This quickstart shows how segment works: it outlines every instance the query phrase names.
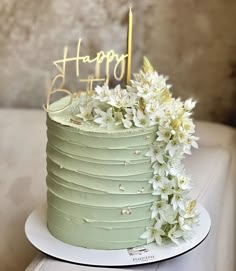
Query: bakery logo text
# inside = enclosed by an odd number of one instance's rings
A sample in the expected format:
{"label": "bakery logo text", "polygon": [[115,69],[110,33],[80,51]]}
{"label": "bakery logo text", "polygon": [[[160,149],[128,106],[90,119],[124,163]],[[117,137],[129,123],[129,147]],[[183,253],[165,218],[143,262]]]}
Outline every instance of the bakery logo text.
{"label": "bakery logo text", "polygon": [[141,257],[133,258],[133,262],[137,263],[148,262],[153,261],[155,259],[154,255],[149,255]]}

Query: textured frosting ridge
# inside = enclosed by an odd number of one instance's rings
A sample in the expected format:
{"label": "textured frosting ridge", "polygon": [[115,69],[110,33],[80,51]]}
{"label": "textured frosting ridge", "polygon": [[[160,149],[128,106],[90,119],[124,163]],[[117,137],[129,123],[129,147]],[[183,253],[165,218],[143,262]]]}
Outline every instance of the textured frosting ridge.
{"label": "textured frosting ridge", "polygon": [[[140,235],[144,232],[147,226],[153,225],[150,208],[154,200],[152,186],[147,182],[152,176],[152,171],[150,159],[144,156],[155,138],[155,127],[145,128],[121,129],[117,128],[111,130],[99,128],[94,124],[87,124],[75,125],[70,121],[71,115],[70,110],[64,112],[48,114],[47,123],[48,131],[47,160],[48,212],[48,227],[50,231],[56,238],[73,245],[97,249],[118,249],[138,246],[146,243],[145,239],[140,239]],[[63,98],[56,103],[64,103],[67,98]]]}

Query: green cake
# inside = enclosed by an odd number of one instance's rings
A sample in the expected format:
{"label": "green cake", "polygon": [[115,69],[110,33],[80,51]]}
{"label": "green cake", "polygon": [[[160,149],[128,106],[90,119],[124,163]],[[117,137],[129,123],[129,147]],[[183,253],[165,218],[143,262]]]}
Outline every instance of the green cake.
{"label": "green cake", "polygon": [[143,70],[135,74],[130,86],[124,89],[118,86],[113,89],[109,89],[108,85],[97,86],[93,92],[82,92],[76,96],[63,98],[50,105],[51,111],[66,107],[55,113],[48,113],[47,122],[47,134],[48,138],[47,151],[47,165],[48,207],[47,218],[48,228],[52,235],[63,242],[77,246],[93,249],[121,249],[134,247],[155,241],[159,246],[166,242],[172,241],[178,244],[180,240],[188,238],[192,228],[197,220],[195,201],[189,197],[190,185],[190,179],[186,174],[181,161],[186,154],[190,154],[191,147],[197,147],[196,142],[197,138],[193,136],[194,130],[194,125],[191,118],[191,111],[196,103],[190,100],[183,102],[178,99],[173,98],[166,83],[167,78],[154,71],[149,61],[145,58]]}
{"label": "green cake", "polygon": [[[136,246],[144,244],[146,240],[138,238],[145,230],[146,226],[153,225],[150,209],[153,201],[152,188],[148,181],[152,176],[151,160],[144,156],[155,137],[155,126],[148,129],[139,128],[127,129],[110,129],[100,128],[95,125],[84,123],[79,126],[70,122],[72,116],[69,111],[54,115],[50,114],[47,121],[48,131],[48,144],[47,148],[48,162],[48,175],[47,180],[48,188],[48,226],[50,231],[59,239],[71,244],[90,248],[107,249],[117,249]],[[63,103],[63,99],[58,102]]]}

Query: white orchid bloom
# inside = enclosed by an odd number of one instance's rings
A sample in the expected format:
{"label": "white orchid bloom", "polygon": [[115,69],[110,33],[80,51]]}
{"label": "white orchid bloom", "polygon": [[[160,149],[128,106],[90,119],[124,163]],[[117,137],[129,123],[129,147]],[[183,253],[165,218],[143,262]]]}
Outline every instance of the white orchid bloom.
{"label": "white orchid bloom", "polygon": [[158,218],[158,214],[159,214],[161,218],[165,212],[169,207],[169,206],[167,202],[162,200],[157,200],[159,201],[155,201],[152,206],[151,209],[152,212],[151,217],[153,220],[155,217],[156,221]]}
{"label": "white orchid bloom", "polygon": [[200,139],[199,138],[195,136],[190,136],[188,139],[188,144],[189,144],[193,147],[197,149],[198,147],[198,145],[196,141]]}
{"label": "white orchid bloom", "polygon": [[124,118],[122,118],[122,122],[125,128],[127,128],[127,129],[132,127],[133,123],[128,119]]}
{"label": "white orchid bloom", "polygon": [[186,134],[186,131],[183,130],[181,126],[180,129],[176,132],[176,136],[175,137],[177,138],[180,143],[181,144],[185,144],[187,141],[189,136],[187,132]]}
{"label": "white orchid bloom", "polygon": [[165,233],[162,229],[162,224],[161,220],[158,220],[153,227],[148,227],[146,231],[140,236],[140,238],[145,239],[147,239],[147,244],[152,242],[154,241],[159,245],[163,244],[162,243],[162,237],[163,235],[164,237]]}
{"label": "white orchid bloom", "polygon": [[158,162],[154,162],[152,165],[153,170],[153,174],[156,175],[166,176],[166,173],[168,169],[167,165],[165,163],[161,164]]}
{"label": "white orchid bloom", "polygon": [[198,217],[198,213],[195,207],[196,207],[196,201],[194,200],[188,200],[185,204],[185,208],[184,210],[180,210],[180,212],[179,212],[182,217],[187,218],[196,218]]}
{"label": "white orchid bloom", "polygon": [[152,184],[154,191],[163,184],[161,183],[163,182],[168,182],[169,180],[164,176],[158,175],[154,175],[149,181],[150,184]]}
{"label": "white orchid bloom", "polygon": [[75,116],[78,117],[82,119],[83,119],[83,121],[93,120],[93,114],[92,116],[93,106],[93,102],[90,102],[86,104],[87,105],[81,106],[79,107],[80,111],[80,113]]}
{"label": "white orchid bloom", "polygon": [[125,113],[124,117],[129,120],[132,121],[135,114],[136,114],[136,110],[133,108],[126,108],[124,109]]}
{"label": "white orchid bloom", "polygon": [[113,116],[112,109],[113,108],[108,108],[106,112],[103,111],[99,109],[95,109],[96,117],[94,120],[95,123],[99,124],[101,128],[108,128],[112,127],[115,123],[115,120]]}
{"label": "white orchid bloom", "polygon": [[182,118],[182,123],[181,125],[183,129],[183,131],[187,132],[189,134],[193,134],[195,131],[195,125],[193,123],[192,119],[188,118],[184,118],[183,120]]}
{"label": "white orchid bloom", "polygon": [[168,79],[168,77],[166,76],[160,75],[156,72],[155,72],[151,74],[150,75],[150,79],[151,79],[150,81],[152,82],[152,86],[156,88],[154,89],[161,90],[165,88],[169,89],[171,86],[172,85],[167,85],[166,82]]}
{"label": "white orchid bloom", "polygon": [[150,120],[147,114],[146,116],[142,111],[138,109],[133,117],[133,120],[136,127],[140,127],[144,128],[149,127],[150,123]]}
{"label": "white orchid bloom", "polygon": [[154,190],[152,194],[155,195],[156,195],[160,196],[162,200],[168,200],[169,195],[173,194],[172,186],[172,182],[168,180],[169,181],[164,181],[155,189],[157,190]]}
{"label": "white orchid bloom", "polygon": [[186,141],[187,141],[183,146],[183,152],[190,155],[191,153],[191,148],[193,147],[197,149],[198,147],[198,145],[196,141],[198,140],[198,137],[193,136],[189,135]]}
{"label": "white orchid bloom", "polygon": [[171,200],[171,203],[173,207],[173,210],[179,210],[177,209],[185,210],[184,198],[182,194],[180,193],[174,193]]}
{"label": "white orchid bloom", "polygon": [[158,105],[158,100],[152,99],[151,99],[146,103],[145,112],[146,113],[152,115],[156,114],[157,113],[161,114],[163,112],[160,110],[158,110],[159,104]]}
{"label": "white orchid bloom", "polygon": [[177,183],[178,187],[182,190],[187,190],[187,191],[191,189],[190,183],[190,179],[186,176],[182,175],[183,176],[178,176],[177,179]]}
{"label": "white orchid bloom", "polygon": [[177,216],[178,212],[175,210],[168,204],[168,207],[162,215],[162,220],[171,225],[175,224],[179,221],[177,221]]}
{"label": "white orchid bloom", "polygon": [[155,95],[148,84],[144,84],[141,86],[137,86],[137,96],[141,97],[146,101],[150,99]]}
{"label": "white orchid bloom", "polygon": [[179,240],[183,235],[183,231],[176,228],[178,227],[176,225],[174,226],[169,230],[168,235],[168,236],[170,240],[178,245],[179,245]]}
{"label": "white orchid bloom", "polygon": [[183,157],[182,155],[177,156],[179,157],[170,158],[166,164],[168,172],[173,178],[182,174],[184,167],[184,166],[181,162],[181,161]]}
{"label": "white orchid bloom", "polygon": [[96,86],[95,91],[94,99],[95,97],[95,99],[100,101],[101,102],[105,102],[109,101],[109,97],[111,93],[111,91],[108,86],[109,85],[105,84],[101,87],[102,86]]}
{"label": "white orchid bloom", "polygon": [[148,244],[154,241],[155,240],[154,238],[153,227],[147,227],[145,232],[139,237],[142,239],[146,239],[147,243]]}
{"label": "white orchid bloom", "polygon": [[186,202],[185,210],[181,210],[179,213],[179,224],[182,230],[187,231],[187,230],[191,230],[193,226],[194,225],[198,223],[199,215],[196,209],[195,208],[195,201],[191,201],[193,200]]}
{"label": "white orchid bloom", "polygon": [[[165,118],[165,112],[163,108],[163,105],[160,106],[156,107],[155,111],[154,112],[152,108],[151,108],[145,111],[150,113],[147,114],[149,114],[151,122],[152,125],[161,124]],[[149,104],[147,104],[146,108],[147,108]]]}
{"label": "white orchid bloom", "polygon": [[160,146],[156,145],[152,145],[148,152],[145,155],[145,156],[150,157],[152,163],[153,163],[157,161],[162,164],[165,162],[164,159],[165,152],[163,148]]}
{"label": "white orchid bloom", "polygon": [[157,134],[156,142],[157,141],[163,141],[168,143],[172,135],[171,130],[170,128],[164,128],[160,127],[156,134]]}
{"label": "white orchid bloom", "polygon": [[181,230],[185,231],[189,231],[192,230],[192,224],[189,219],[187,219],[181,216],[179,216],[178,223],[179,221],[179,225],[181,229]]}
{"label": "white orchid bloom", "polygon": [[194,101],[191,99],[187,99],[184,104],[184,109],[188,111],[190,111],[195,107],[196,103],[196,101]]}
{"label": "white orchid bloom", "polygon": [[174,156],[176,153],[181,147],[181,145],[177,140],[173,139],[174,140],[169,140],[169,141],[166,146],[166,150],[169,154],[171,157],[175,157]]}
{"label": "white orchid bloom", "polygon": [[134,94],[127,91],[127,89],[122,89],[120,85],[117,85],[115,88],[110,91],[109,100],[108,99],[107,103],[117,108],[125,108],[134,106],[137,102],[137,98]]}

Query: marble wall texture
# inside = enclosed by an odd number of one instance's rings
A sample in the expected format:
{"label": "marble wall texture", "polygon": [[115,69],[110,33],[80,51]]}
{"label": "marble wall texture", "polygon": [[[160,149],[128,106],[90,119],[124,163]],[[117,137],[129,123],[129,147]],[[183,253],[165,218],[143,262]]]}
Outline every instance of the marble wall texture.
{"label": "marble wall texture", "polygon": [[[221,122],[232,125],[236,125],[236,35],[235,27],[236,23],[236,0],[134,0],[132,2],[134,18],[133,55],[133,71],[138,71],[144,54],[148,56],[158,71],[170,76],[170,82],[174,85],[173,90],[175,96],[180,96],[184,98],[191,96],[198,100],[198,104],[195,114],[196,118]],[[38,1],[26,0],[0,0],[0,107],[41,107],[45,100],[45,86],[48,79],[53,73],[52,61],[62,57],[64,44],[69,46],[69,54],[75,55],[77,40],[80,36],[83,40],[82,53],[94,55],[98,51],[112,48],[121,53],[126,52],[127,11],[131,1],[121,0],[92,0],[42,0]],[[72,67],[67,77],[68,87],[79,88],[75,83],[75,72]],[[91,67],[83,67],[84,73],[91,73]]]}

